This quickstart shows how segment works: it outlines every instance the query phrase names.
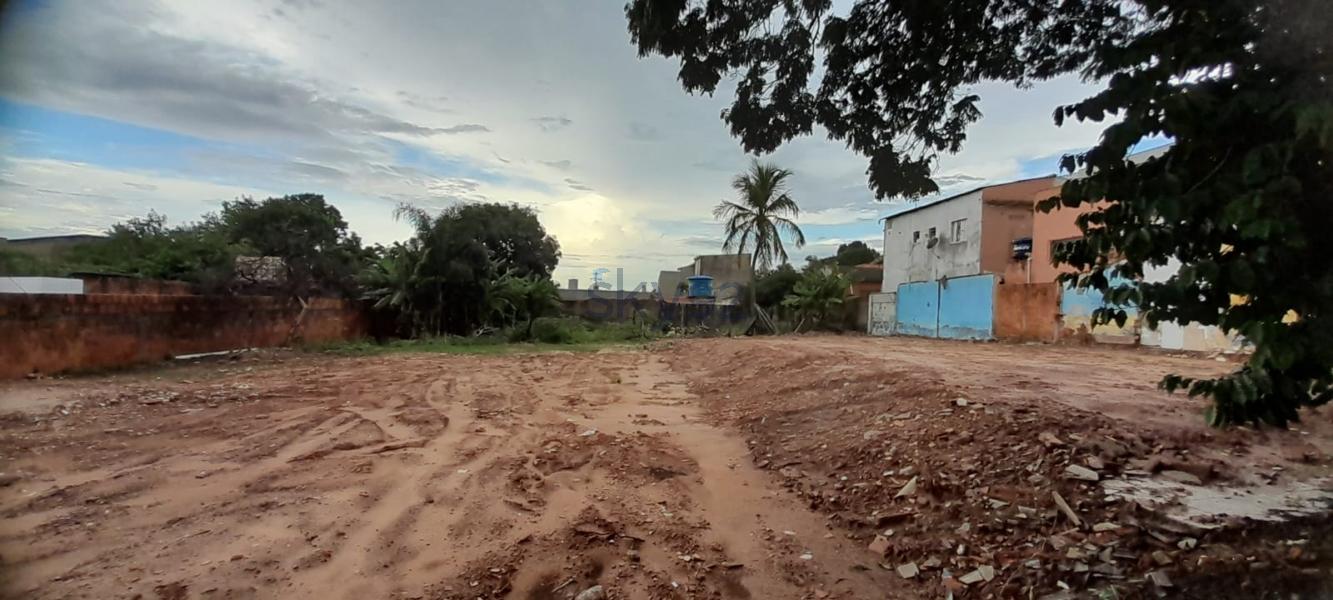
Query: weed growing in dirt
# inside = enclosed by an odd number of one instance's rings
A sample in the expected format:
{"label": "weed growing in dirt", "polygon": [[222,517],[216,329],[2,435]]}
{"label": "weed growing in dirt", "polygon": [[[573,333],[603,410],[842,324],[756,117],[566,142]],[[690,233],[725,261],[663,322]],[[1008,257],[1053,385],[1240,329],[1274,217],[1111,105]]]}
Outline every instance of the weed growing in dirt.
{"label": "weed growing in dirt", "polygon": [[445,336],[393,341],[378,343],[366,340],[308,346],[309,351],[346,356],[359,356],[402,353],[498,354],[551,351],[596,351],[604,348],[618,346],[632,347],[652,340],[655,336],[638,325],[625,323],[592,323],[574,318],[541,318],[534,321],[532,342],[522,341],[524,332],[506,330],[478,336]]}

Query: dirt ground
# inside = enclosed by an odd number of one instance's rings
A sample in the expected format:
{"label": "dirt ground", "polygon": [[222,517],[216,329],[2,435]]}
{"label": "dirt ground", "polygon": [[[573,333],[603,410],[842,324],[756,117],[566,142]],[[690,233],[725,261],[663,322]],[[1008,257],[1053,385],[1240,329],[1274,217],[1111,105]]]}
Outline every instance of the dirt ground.
{"label": "dirt ground", "polygon": [[1215,359],[1119,349],[979,344],[846,336],[682,340],[642,349],[498,356],[408,355],[356,358],[280,353],[105,376],[7,383],[0,390],[0,594],[15,598],[599,598],[673,598],[955,598],[1190,597],[1331,597],[1333,582],[1333,411],[1311,412],[1293,431],[1208,430],[1198,417],[1201,402],[1156,391],[1155,382],[1167,372],[1207,376],[1233,367]]}

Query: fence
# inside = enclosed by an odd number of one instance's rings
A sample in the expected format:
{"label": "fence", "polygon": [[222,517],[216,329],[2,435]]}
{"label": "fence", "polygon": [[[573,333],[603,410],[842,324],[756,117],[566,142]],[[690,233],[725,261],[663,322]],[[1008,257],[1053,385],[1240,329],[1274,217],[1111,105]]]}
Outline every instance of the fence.
{"label": "fence", "polygon": [[[871,299],[869,332],[873,335],[907,335],[953,339],[1137,344],[1179,350],[1237,352],[1249,348],[1245,340],[1212,326],[1163,322],[1155,329],[1147,328],[1139,318],[1137,308],[1131,305],[1123,306],[1128,318],[1123,326],[1112,323],[1092,326],[1092,314],[1105,303],[1103,295],[1095,290],[1080,290],[1053,282],[1025,284],[997,284],[993,275],[983,275],[899,284],[897,293],[875,294]],[[1128,280],[1112,278],[1112,286],[1135,285]]]}
{"label": "fence", "polygon": [[[166,359],[177,355],[253,347],[270,347],[285,344],[301,311],[300,306],[272,297],[181,296],[113,294],[103,295],[34,295],[4,294],[0,300],[0,370],[0,379],[22,377],[32,372],[49,373],[121,367]],[[368,321],[359,304],[335,299],[312,299],[301,322],[300,339],[311,343],[359,338],[367,335]]]}
{"label": "fence", "polygon": [[899,285],[896,302],[896,315],[894,332],[898,334],[951,339],[986,340],[994,338],[994,299],[995,277],[989,274],[944,279],[937,281],[907,283]]}
{"label": "fence", "polygon": [[1004,284],[996,286],[994,305],[995,338],[1009,341],[1036,341],[1051,342],[1056,341],[1060,322],[1060,289],[1055,282],[1024,284]]}

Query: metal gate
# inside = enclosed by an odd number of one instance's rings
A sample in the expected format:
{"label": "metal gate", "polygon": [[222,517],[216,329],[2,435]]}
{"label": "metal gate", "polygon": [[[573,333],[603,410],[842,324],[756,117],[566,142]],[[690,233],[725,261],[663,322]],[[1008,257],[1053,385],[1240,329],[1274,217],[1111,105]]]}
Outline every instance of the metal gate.
{"label": "metal gate", "polygon": [[984,274],[974,276],[951,278],[938,281],[905,283],[898,286],[895,334],[954,339],[987,340],[994,338],[994,275]]}

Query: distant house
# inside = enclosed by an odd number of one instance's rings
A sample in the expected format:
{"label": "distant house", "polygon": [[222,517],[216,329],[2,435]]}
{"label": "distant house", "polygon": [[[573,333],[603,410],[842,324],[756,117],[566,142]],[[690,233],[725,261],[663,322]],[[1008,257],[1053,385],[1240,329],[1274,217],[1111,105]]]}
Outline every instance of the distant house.
{"label": "distant house", "polygon": [[[698,303],[702,302],[719,305],[745,305],[748,291],[752,286],[754,275],[751,255],[746,254],[697,255],[692,263],[675,270],[660,271],[658,282],[658,290],[664,302],[673,303]],[[713,295],[707,299],[692,298],[688,291],[688,279],[695,276],[704,276],[711,277]]]}
{"label": "distant house", "polygon": [[1055,188],[1058,179],[1052,175],[1007,183],[980,187],[963,193],[910,205],[884,218],[884,259],[881,292],[895,292],[900,284],[990,273],[1003,276],[1007,273],[1023,275],[1024,263],[1013,259],[1015,241],[1032,238],[1035,193]]}
{"label": "distant house", "polygon": [[1059,180],[1052,175],[999,184],[984,186],[962,193],[909,205],[884,218],[883,276],[879,293],[870,299],[867,331],[879,335],[901,334],[968,339],[990,339],[995,336],[994,303],[996,286],[1005,282],[1025,283],[1030,276],[1027,252],[1033,233],[1033,217],[1035,201],[1055,188]]}

